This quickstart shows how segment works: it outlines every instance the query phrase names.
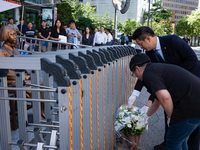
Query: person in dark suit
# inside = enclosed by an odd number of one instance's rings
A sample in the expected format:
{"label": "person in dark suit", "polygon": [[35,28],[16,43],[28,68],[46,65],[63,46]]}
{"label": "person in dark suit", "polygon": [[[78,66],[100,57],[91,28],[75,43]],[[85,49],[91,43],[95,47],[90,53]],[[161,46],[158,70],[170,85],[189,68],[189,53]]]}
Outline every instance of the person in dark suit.
{"label": "person in dark suit", "polygon": [[[141,48],[146,50],[146,54],[150,57],[151,61],[156,63],[158,62],[172,64],[177,65],[189,71],[195,75],[199,77],[200,77],[200,63],[198,60],[196,55],[189,45],[176,35],[169,35],[161,37],[156,36],[151,28],[143,26],[143,27],[138,28],[133,34],[133,40],[136,40],[137,43]],[[200,131],[198,127],[190,136],[188,140],[188,146],[189,150],[199,150],[199,147]],[[129,106],[131,106],[139,95],[141,90],[143,86],[143,82],[139,80],[138,80],[134,89],[131,96],[129,98],[128,102]],[[154,147],[154,150],[165,150],[166,148],[166,140],[162,143]],[[166,113],[165,116],[165,135],[164,139],[166,139],[166,134],[168,130]],[[148,106],[145,106],[141,108],[143,111],[147,112],[150,104],[148,101]],[[150,96],[150,100],[154,101],[154,97]]]}

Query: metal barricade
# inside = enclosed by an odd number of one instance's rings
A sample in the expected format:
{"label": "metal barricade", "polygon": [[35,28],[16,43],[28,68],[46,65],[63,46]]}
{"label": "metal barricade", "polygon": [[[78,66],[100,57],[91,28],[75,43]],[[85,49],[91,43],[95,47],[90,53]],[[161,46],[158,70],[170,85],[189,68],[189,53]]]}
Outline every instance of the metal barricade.
{"label": "metal barricade", "polygon": [[[135,53],[134,48],[127,46],[107,46],[103,47],[97,47],[69,50],[61,50],[43,53],[36,53],[24,56],[20,55],[12,57],[1,57],[0,62],[0,115],[1,113],[0,125],[1,149],[12,150],[11,145],[17,145],[22,150],[34,147],[38,150],[47,149],[58,149],[63,150],[67,149],[82,150],[113,150],[116,145],[116,139],[114,131],[114,116],[119,106],[124,103],[127,103],[128,98],[132,91],[134,86],[134,80],[130,73],[128,64],[131,58]],[[11,141],[11,133],[9,117],[9,104],[8,100],[16,100],[18,109],[19,134],[20,140],[16,143]],[[15,69],[15,73],[16,87],[7,87],[7,77],[8,69]],[[29,123],[27,117],[27,101],[32,102],[33,108],[33,123]],[[31,83],[25,83],[25,70],[31,69]],[[8,97],[8,90],[16,90],[17,98],[12,98]],[[44,102],[45,120],[41,119],[41,102]],[[31,91],[33,98],[26,98],[26,91]],[[29,142],[33,140],[29,138],[28,133],[34,133],[34,143]],[[41,86],[39,80],[42,70],[42,77],[43,83]],[[41,91],[44,92],[43,100],[40,96]],[[34,131],[29,129],[30,126],[34,127]],[[55,84],[52,83],[51,76],[52,76]],[[28,89],[26,85],[32,86]],[[52,98],[52,91],[54,94]]]}
{"label": "metal barricade", "polygon": [[58,41],[50,40],[43,39],[37,38],[27,37],[21,36],[17,36],[18,40],[16,41],[19,41],[18,46],[19,44],[18,49],[19,47],[22,51],[23,49],[24,39],[29,39],[30,41],[29,51],[26,52],[30,52],[32,53],[33,48],[32,46],[33,42],[32,42],[33,40],[37,41],[37,45],[35,46],[39,47],[37,49],[38,52],[43,52],[42,48],[42,44],[45,42],[49,43],[48,44],[47,47],[47,51],[52,51],[52,46],[53,42],[55,44],[57,44],[57,50],[61,50],[62,49],[61,45],[67,45],[68,47],[70,46],[74,46],[75,48],[84,47],[82,48],[92,47],[87,45],[77,44],[71,43]]}

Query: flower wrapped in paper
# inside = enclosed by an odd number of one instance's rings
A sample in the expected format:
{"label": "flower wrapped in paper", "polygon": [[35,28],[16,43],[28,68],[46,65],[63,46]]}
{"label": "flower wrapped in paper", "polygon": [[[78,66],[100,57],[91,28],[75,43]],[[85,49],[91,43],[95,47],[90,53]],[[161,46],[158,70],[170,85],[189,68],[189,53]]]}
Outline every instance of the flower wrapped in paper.
{"label": "flower wrapped in paper", "polygon": [[140,138],[147,126],[147,122],[144,121],[144,117],[143,117],[145,113],[141,112],[139,108],[134,106],[131,108],[130,109],[127,105],[123,105],[119,107],[116,114],[115,119],[114,125],[117,136],[121,143],[123,143],[123,146],[124,150],[126,149],[133,150],[137,150],[140,140]]}

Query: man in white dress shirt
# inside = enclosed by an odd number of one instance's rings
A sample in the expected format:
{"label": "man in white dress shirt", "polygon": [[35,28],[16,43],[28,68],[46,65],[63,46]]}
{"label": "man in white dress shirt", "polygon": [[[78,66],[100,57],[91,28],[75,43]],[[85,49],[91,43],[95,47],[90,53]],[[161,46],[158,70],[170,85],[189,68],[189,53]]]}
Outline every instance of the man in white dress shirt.
{"label": "man in white dress shirt", "polygon": [[101,25],[100,32],[97,32],[95,35],[93,42],[93,46],[100,46],[104,44],[106,44],[107,40],[107,36],[104,32],[104,27],[102,26]]}

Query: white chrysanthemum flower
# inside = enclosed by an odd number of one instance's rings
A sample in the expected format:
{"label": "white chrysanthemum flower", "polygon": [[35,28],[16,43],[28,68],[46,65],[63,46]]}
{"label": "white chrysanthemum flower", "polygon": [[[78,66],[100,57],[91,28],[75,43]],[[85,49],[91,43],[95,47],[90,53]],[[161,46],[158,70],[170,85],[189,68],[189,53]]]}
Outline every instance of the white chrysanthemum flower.
{"label": "white chrysanthemum flower", "polygon": [[127,124],[127,125],[130,129],[132,127],[131,124]]}

